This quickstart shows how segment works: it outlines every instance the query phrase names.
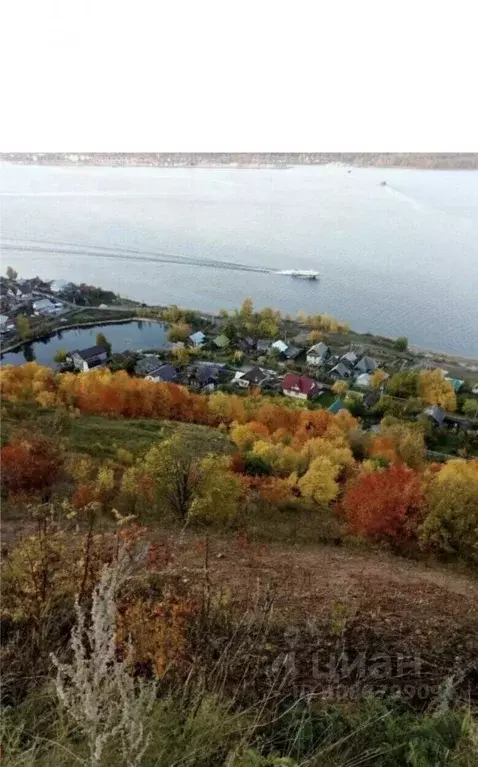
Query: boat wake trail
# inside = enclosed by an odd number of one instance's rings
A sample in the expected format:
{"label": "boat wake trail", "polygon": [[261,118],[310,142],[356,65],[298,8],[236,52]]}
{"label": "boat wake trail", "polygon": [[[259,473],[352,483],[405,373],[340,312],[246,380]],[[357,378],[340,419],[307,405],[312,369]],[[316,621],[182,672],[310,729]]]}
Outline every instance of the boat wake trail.
{"label": "boat wake trail", "polygon": [[278,273],[274,270],[263,267],[212,259],[204,259],[159,252],[143,251],[125,248],[109,248],[102,246],[86,246],[69,243],[50,243],[46,241],[38,242],[19,242],[6,239],[1,242],[1,249],[4,251],[51,255],[60,255],[72,260],[78,257],[82,257],[99,259],[124,260],[162,264],[169,264],[211,268],[243,272],[250,272],[268,274]]}
{"label": "boat wake trail", "polygon": [[416,199],[410,196],[396,188],[388,184],[385,188],[387,192],[397,199],[399,199],[409,203],[413,209],[419,212],[426,212],[426,207]]}

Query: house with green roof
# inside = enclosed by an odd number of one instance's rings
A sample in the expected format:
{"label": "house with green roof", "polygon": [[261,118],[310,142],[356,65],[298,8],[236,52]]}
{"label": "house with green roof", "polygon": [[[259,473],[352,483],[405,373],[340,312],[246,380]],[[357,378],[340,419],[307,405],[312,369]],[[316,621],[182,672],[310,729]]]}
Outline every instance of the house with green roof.
{"label": "house with green roof", "polygon": [[445,376],[445,380],[451,384],[455,392],[458,392],[464,384],[464,380],[454,378],[447,376]]}
{"label": "house with green roof", "polygon": [[225,334],[221,334],[214,339],[213,338],[213,342],[216,347],[220,349],[225,349],[229,346],[230,342],[230,340]]}
{"label": "house with green roof", "polygon": [[336,414],[340,411],[342,410],[346,410],[347,409],[343,401],[339,398],[338,397],[328,408],[328,412],[335,415]]}

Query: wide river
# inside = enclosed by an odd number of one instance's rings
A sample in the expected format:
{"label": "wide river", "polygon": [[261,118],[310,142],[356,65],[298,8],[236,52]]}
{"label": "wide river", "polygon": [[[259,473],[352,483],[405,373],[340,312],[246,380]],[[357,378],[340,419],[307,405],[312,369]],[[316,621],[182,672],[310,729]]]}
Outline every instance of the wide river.
{"label": "wide river", "polygon": [[[206,310],[234,307],[250,296],[258,307],[272,306],[286,312],[326,312],[350,323],[354,329],[395,336],[406,335],[415,346],[478,356],[478,172],[468,171],[427,171],[395,169],[348,169],[340,166],[296,167],[285,170],[258,170],[16,166],[0,165],[2,270],[10,263],[21,275],[89,282],[151,304],[175,304]],[[286,269],[314,269],[321,273],[320,283],[310,283],[275,273]]]}

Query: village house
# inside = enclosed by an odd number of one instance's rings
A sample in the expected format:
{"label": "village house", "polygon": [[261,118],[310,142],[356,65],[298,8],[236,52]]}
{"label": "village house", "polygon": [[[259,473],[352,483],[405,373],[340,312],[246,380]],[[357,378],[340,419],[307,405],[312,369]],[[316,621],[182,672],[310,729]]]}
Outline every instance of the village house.
{"label": "village house", "polygon": [[46,298],[42,298],[34,301],[33,306],[34,313],[37,315],[50,315],[56,313],[56,308],[54,303],[50,299]]}
{"label": "village house", "polygon": [[186,379],[188,386],[196,390],[200,390],[210,392],[215,390],[219,377],[219,369],[212,365],[210,366],[194,366],[188,370]]}
{"label": "village house", "polygon": [[334,415],[335,415],[342,410],[347,410],[347,409],[343,401],[339,398],[338,398],[327,408],[328,412]]}
{"label": "village house", "polygon": [[315,366],[319,366],[323,364],[330,356],[330,348],[323,341],[314,345],[308,349],[306,359],[308,365]]}
{"label": "village house", "polygon": [[[359,355],[352,351],[350,351],[340,357],[340,362],[350,367],[351,368],[355,366],[359,359]],[[366,370],[362,372],[367,372]]]}
{"label": "village house", "polygon": [[371,383],[371,375],[368,373],[363,373],[357,377],[355,381],[355,385],[364,388],[369,388]]}
{"label": "village house", "polygon": [[172,365],[168,364],[164,364],[159,367],[154,369],[146,376],[146,380],[151,380],[158,383],[165,382],[172,383],[176,382],[177,378],[177,371]]}
{"label": "village house", "polygon": [[33,299],[32,288],[29,282],[25,281],[24,282],[20,282],[15,286],[14,290],[17,300],[24,302]]}
{"label": "village house", "polygon": [[353,374],[352,368],[350,367],[342,361],[340,361],[331,369],[329,374],[331,378],[338,379],[348,379],[352,378]]}
{"label": "village house", "polygon": [[82,350],[77,350],[70,352],[68,356],[75,368],[76,369],[82,372],[87,372],[97,367],[104,365],[108,357],[108,350],[105,346],[96,345]]}
{"label": "village house", "polygon": [[258,366],[255,366],[246,372],[238,372],[232,381],[242,388],[257,387],[261,387],[264,382],[269,378],[269,374]]}
{"label": "village house", "polygon": [[431,420],[434,424],[439,426],[443,425],[445,419],[446,413],[442,408],[437,405],[434,405],[429,407],[424,410],[422,415]]}
{"label": "village house", "polygon": [[448,376],[445,376],[445,380],[451,384],[455,392],[458,393],[464,384],[464,380],[460,379],[453,378]]}
{"label": "village house", "polygon": [[287,350],[288,346],[289,345],[282,340],[277,340],[271,344],[271,350],[274,350],[282,354]]}
{"label": "village house", "polygon": [[221,349],[225,349],[230,345],[230,341],[228,337],[224,334],[220,334],[220,335],[213,339],[213,343],[217,348]]}
{"label": "village house", "polygon": [[272,342],[268,339],[259,339],[256,344],[256,350],[262,354],[266,354],[269,350],[271,347]]}
{"label": "village house", "polygon": [[239,350],[246,354],[248,354],[256,349],[256,342],[253,338],[249,337],[245,337],[240,339],[237,345]]}
{"label": "village house", "polygon": [[372,358],[367,356],[363,356],[360,360],[357,361],[354,368],[356,372],[363,374],[372,373],[377,369],[378,365],[376,361]]}
{"label": "village house", "polygon": [[311,399],[319,394],[319,388],[317,382],[305,376],[301,376],[294,374],[287,374],[283,380],[281,386],[284,395],[301,400]]}
{"label": "village house", "polygon": [[201,347],[205,344],[206,338],[205,334],[201,331],[197,331],[189,336],[189,339],[193,346],[197,347]]}
{"label": "village house", "polygon": [[287,349],[280,356],[286,360],[293,360],[298,358],[302,353],[302,349],[292,345],[287,347]]}
{"label": "village house", "polygon": [[156,370],[164,364],[160,357],[156,355],[148,355],[139,360],[135,366],[134,373],[138,376],[145,376]]}

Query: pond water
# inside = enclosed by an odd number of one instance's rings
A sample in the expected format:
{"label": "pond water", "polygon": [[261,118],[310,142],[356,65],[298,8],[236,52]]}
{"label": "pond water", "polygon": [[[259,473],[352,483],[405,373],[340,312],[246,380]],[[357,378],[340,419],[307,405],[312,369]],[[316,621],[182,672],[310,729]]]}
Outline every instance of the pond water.
{"label": "pond water", "polygon": [[113,352],[122,352],[127,350],[156,349],[170,347],[167,337],[167,326],[163,323],[148,321],[134,321],[125,323],[98,325],[93,327],[73,329],[58,333],[48,339],[27,344],[17,352],[6,353],[1,359],[1,363],[18,365],[30,361],[36,361],[40,364],[48,366],[55,366],[54,357],[59,348],[69,351],[95,346],[97,333],[102,332],[111,344]]}

